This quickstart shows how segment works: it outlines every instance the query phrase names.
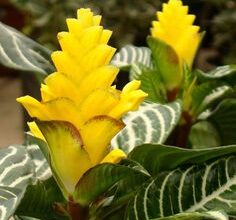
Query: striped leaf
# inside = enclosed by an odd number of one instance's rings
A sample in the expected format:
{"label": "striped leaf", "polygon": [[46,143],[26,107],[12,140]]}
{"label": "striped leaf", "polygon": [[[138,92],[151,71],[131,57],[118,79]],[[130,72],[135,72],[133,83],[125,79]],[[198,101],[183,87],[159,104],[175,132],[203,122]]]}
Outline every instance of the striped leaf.
{"label": "striped leaf", "polygon": [[28,133],[27,135],[26,148],[30,156],[31,157],[35,167],[35,175],[36,181],[43,181],[48,179],[52,176],[52,172],[48,162],[46,158],[47,156],[48,155],[45,156],[42,150],[43,149],[47,148],[46,143],[43,141],[35,137]]}
{"label": "striped leaf", "polygon": [[130,45],[128,45],[124,47],[117,53],[116,53],[112,61],[112,64],[120,68],[129,68],[132,64],[136,63],[140,63],[147,67],[152,67],[151,56],[151,52],[149,48],[145,47],[138,47]]}
{"label": "striped leaf", "polygon": [[22,198],[24,194],[26,188],[28,184],[32,182],[34,166],[31,159],[26,150],[23,146],[11,146],[0,150],[0,220],[8,220],[9,218],[14,212]]}
{"label": "striped leaf", "polygon": [[22,199],[25,192],[25,189],[21,189],[17,188],[0,186],[0,219],[3,220],[8,220],[14,213],[21,200]]}
{"label": "striped leaf", "polygon": [[140,164],[149,174],[153,176],[157,175],[161,172],[175,169],[181,166],[185,166],[190,164],[194,165],[195,164],[200,164],[205,162],[209,160],[213,160],[221,157],[230,155],[236,153],[236,145],[224,146],[214,148],[210,148],[196,149],[185,149],[177,147],[172,146],[160,145],[149,144],[145,144],[132,149],[134,150],[128,154],[128,159],[133,160]]}
{"label": "striped leaf", "polygon": [[180,167],[170,171],[160,173],[153,179],[147,182],[142,186],[128,206],[127,211],[127,219],[138,220],[161,218],[184,212],[194,212],[214,210],[223,210],[231,216],[236,216],[236,156],[230,156],[198,165]]}
{"label": "striped leaf", "polygon": [[216,69],[209,71],[211,72],[206,73],[200,70],[197,70],[198,77],[201,79],[205,80],[216,79],[220,79],[224,78],[229,77],[236,74],[236,65],[224,65],[226,66],[221,66],[216,68]]}
{"label": "striped leaf", "polygon": [[26,190],[25,194],[15,213],[16,215],[21,216],[26,216],[31,218],[33,217],[39,219],[49,220],[53,220],[68,219],[64,217],[66,216],[60,215],[58,212],[54,211],[60,208],[58,207],[62,207],[65,203],[65,201],[61,192],[58,186],[53,178],[51,178],[44,181],[39,181],[35,184],[33,185],[29,185]]}
{"label": "striped leaf", "polygon": [[164,105],[152,103],[145,103],[141,106],[140,106],[139,110],[135,112],[131,112],[126,115],[124,119],[126,126],[118,135],[114,137],[111,143],[112,147],[117,148],[119,147],[127,153],[131,151],[134,147],[142,144],[147,143],[157,144],[164,143],[173,129],[177,124],[181,114],[181,106],[179,102],[175,102],[168,104]]}
{"label": "striped leaf", "polygon": [[0,186],[4,186],[11,187],[21,188],[27,185],[33,176],[33,165],[31,159],[26,150],[23,146],[11,146],[3,150],[2,148],[0,151]]}
{"label": "striped leaf", "polygon": [[[137,169],[124,166],[106,163],[104,163],[96,166],[85,173],[85,174],[79,181],[76,187],[75,193],[74,194],[74,198],[79,204],[84,205],[88,205],[93,201],[104,193],[115,184],[119,181],[120,181],[124,179],[129,178],[129,176],[134,176],[140,173]],[[144,175],[143,172],[142,175]]]}
{"label": "striped leaf", "polygon": [[167,217],[152,219],[150,220],[227,220],[229,219],[227,215],[224,212],[220,211],[208,211],[210,212],[206,212],[202,213],[198,212],[182,213]]}
{"label": "striped leaf", "polygon": [[0,63],[5,66],[19,70],[37,72],[43,74],[51,73],[55,69],[50,62],[50,51],[39,44],[35,42],[16,30],[0,22]]}
{"label": "striped leaf", "polygon": [[197,87],[194,87],[192,94],[192,111],[197,115],[198,115],[202,112],[208,108],[209,108],[214,104],[225,97],[226,96],[233,93],[233,89],[228,85],[226,83],[218,82],[220,81],[216,82],[215,81],[213,82],[206,82],[196,86]]}

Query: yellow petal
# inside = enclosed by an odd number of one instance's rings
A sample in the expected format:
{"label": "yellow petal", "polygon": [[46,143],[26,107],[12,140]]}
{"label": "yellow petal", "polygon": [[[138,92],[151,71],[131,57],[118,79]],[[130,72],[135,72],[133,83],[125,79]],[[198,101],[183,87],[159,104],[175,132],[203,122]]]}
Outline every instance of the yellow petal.
{"label": "yellow petal", "polygon": [[53,52],[51,56],[54,63],[58,71],[67,75],[73,79],[77,82],[79,82],[86,74],[86,73],[83,68],[79,65],[79,63],[74,60],[68,53],[60,51],[55,51],[57,52]]}
{"label": "yellow petal", "polygon": [[78,128],[84,123],[83,119],[81,118],[80,113],[78,108],[73,101],[67,98],[59,98],[45,102],[40,102],[29,96],[25,96],[25,97],[18,98],[17,101],[21,103],[26,109],[30,115],[31,116],[43,121],[57,120],[62,121],[66,121],[71,123]]}
{"label": "yellow petal", "polygon": [[129,111],[133,111],[137,110],[141,102],[143,102],[144,98],[148,96],[149,95],[141,90],[137,90],[140,85],[140,82],[138,81],[132,81],[125,86],[120,96],[120,100],[116,106],[110,111],[108,115],[112,117],[117,119],[121,118],[121,116]]}
{"label": "yellow petal", "polygon": [[89,51],[84,47],[82,45],[74,35],[68,32],[61,32],[59,33],[58,34],[58,40],[63,51],[67,52],[71,57],[72,58],[78,62],[79,62],[84,55]]}
{"label": "yellow petal", "polygon": [[83,32],[84,29],[81,23],[81,22],[76,19],[72,18],[68,18],[70,19],[66,19],[66,22],[70,33],[74,34],[76,37],[80,37]]}
{"label": "yellow petal", "polygon": [[[118,103],[119,99],[110,91],[108,90],[99,89],[95,90],[81,103],[79,108],[80,108],[81,115],[85,121],[86,121],[95,116],[102,115],[107,115],[116,104]],[[92,107],[95,106],[97,107]]]}
{"label": "yellow petal", "polygon": [[42,133],[35,122],[29,122],[27,123],[30,129],[30,130],[34,136],[46,142],[46,141]]}
{"label": "yellow petal", "polygon": [[110,152],[109,153],[102,161],[101,163],[119,163],[122,159],[126,158],[126,154],[121,150],[119,149],[115,149]]}
{"label": "yellow petal", "polygon": [[103,28],[100,26],[94,26],[86,29],[80,39],[80,42],[85,49],[85,51],[89,51],[93,48],[99,44],[101,36],[102,36]]}
{"label": "yellow petal", "polygon": [[119,121],[107,116],[98,116],[93,118],[86,122],[84,126],[81,127],[80,132],[84,145],[84,147],[88,153],[93,164],[94,165],[100,163],[104,157],[108,154],[109,150],[110,141],[124,126],[123,122]]}
{"label": "yellow petal", "polygon": [[86,28],[94,25],[93,14],[90,9],[86,9],[82,8],[78,10],[77,13],[78,20],[82,23],[83,27]]}
{"label": "yellow petal", "polygon": [[62,73],[58,72],[48,76],[45,80],[46,85],[43,86],[45,91],[46,87],[48,92],[49,89],[50,91],[50,93],[53,94],[53,98],[51,94],[50,99],[44,99],[46,98],[42,96],[42,98],[44,102],[49,101],[52,99],[56,99],[58,97],[70,98],[71,99],[75,102],[77,102],[77,101],[81,95],[79,92],[77,87],[75,83],[70,77]]}
{"label": "yellow petal", "polygon": [[102,35],[100,39],[100,43],[103,44],[107,44],[112,34],[112,31],[108,30],[104,30],[102,33]]}
{"label": "yellow petal", "polygon": [[80,64],[85,71],[91,71],[102,66],[107,65],[108,65],[110,61],[116,50],[116,49],[107,45],[103,44],[99,45],[82,58]]}
{"label": "yellow petal", "polygon": [[46,108],[38,101],[32,97],[30,96],[22,96],[24,97],[16,98],[17,102],[21,103],[27,111],[28,113],[31,117],[35,117],[42,120],[50,120],[50,114]]}
{"label": "yellow petal", "polygon": [[78,101],[79,102],[89,95],[90,93],[96,89],[102,88],[107,89],[108,89],[116,77],[118,73],[118,69],[116,67],[112,66],[104,66],[95,69],[83,79],[79,86],[78,91],[81,97],[80,98]]}
{"label": "yellow petal", "polygon": [[73,194],[74,190],[77,183],[81,177],[92,165],[88,154],[84,148],[81,139],[80,135],[78,131],[72,124],[65,122],[58,122],[53,121],[49,122],[37,122],[38,126],[46,140],[49,147],[51,161],[51,165],[53,170],[56,174],[56,178],[59,184],[64,190],[64,194]]}

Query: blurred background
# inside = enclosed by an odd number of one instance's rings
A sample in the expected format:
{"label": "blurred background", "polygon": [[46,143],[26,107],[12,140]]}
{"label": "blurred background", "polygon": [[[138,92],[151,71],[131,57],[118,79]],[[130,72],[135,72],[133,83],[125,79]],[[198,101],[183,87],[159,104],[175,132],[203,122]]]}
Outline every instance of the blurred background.
{"label": "blurred background", "polygon": [[[65,17],[76,17],[76,8],[83,7],[90,7],[98,14],[102,14],[103,18],[102,22],[105,27],[113,30],[113,35],[110,44],[115,47],[119,48],[127,44],[133,44],[137,46],[146,45],[145,41],[151,25],[151,21],[155,19],[155,12],[160,9],[161,3],[166,1],[154,0],[98,0],[94,1],[90,0],[0,0],[0,21],[14,27],[43,45],[53,50],[58,48],[56,37],[58,31],[66,30],[65,23]],[[195,62],[195,67],[200,68],[206,71],[211,69],[218,65],[236,63],[236,0],[187,0],[183,2],[189,5],[191,13],[197,14],[196,24],[201,26],[202,30],[207,31]],[[39,87],[33,74],[18,72],[0,66],[0,147],[22,143],[24,139],[24,135],[23,131],[27,129],[25,122],[28,120],[27,116],[16,102],[15,99],[24,94],[29,94],[35,97],[39,97]],[[118,85],[121,86],[128,80],[127,73],[121,73],[117,81]]]}

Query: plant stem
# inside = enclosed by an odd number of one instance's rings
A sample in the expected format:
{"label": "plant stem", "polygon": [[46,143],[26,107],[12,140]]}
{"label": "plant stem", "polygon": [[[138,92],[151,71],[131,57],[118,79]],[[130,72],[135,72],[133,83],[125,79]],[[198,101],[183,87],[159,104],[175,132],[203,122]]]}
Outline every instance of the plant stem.
{"label": "plant stem", "polygon": [[79,204],[75,202],[71,199],[68,203],[68,212],[70,216],[71,220],[88,220],[88,209],[87,207],[83,207],[79,205]]}
{"label": "plant stem", "polygon": [[182,124],[178,126],[176,131],[177,133],[176,143],[175,144],[176,146],[186,148],[187,146],[188,139],[192,124],[192,119],[191,115],[187,112],[183,112],[182,114],[183,124]]}

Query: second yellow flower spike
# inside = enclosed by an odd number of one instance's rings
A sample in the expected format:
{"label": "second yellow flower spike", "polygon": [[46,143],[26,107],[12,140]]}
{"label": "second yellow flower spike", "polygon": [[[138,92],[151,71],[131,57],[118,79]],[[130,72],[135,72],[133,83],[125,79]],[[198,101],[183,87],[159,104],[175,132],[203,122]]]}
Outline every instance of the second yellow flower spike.
{"label": "second yellow flower spike", "polygon": [[198,32],[200,30],[199,26],[192,25],[195,19],[195,15],[188,14],[188,6],[183,6],[182,1],[180,0],[169,0],[168,4],[163,4],[163,12],[157,12],[157,17],[158,21],[153,21],[153,28],[151,29],[151,33],[154,38],[157,38],[163,41],[172,47],[175,51],[179,57],[181,64],[186,63],[191,67],[197,50],[202,38],[202,34]]}

